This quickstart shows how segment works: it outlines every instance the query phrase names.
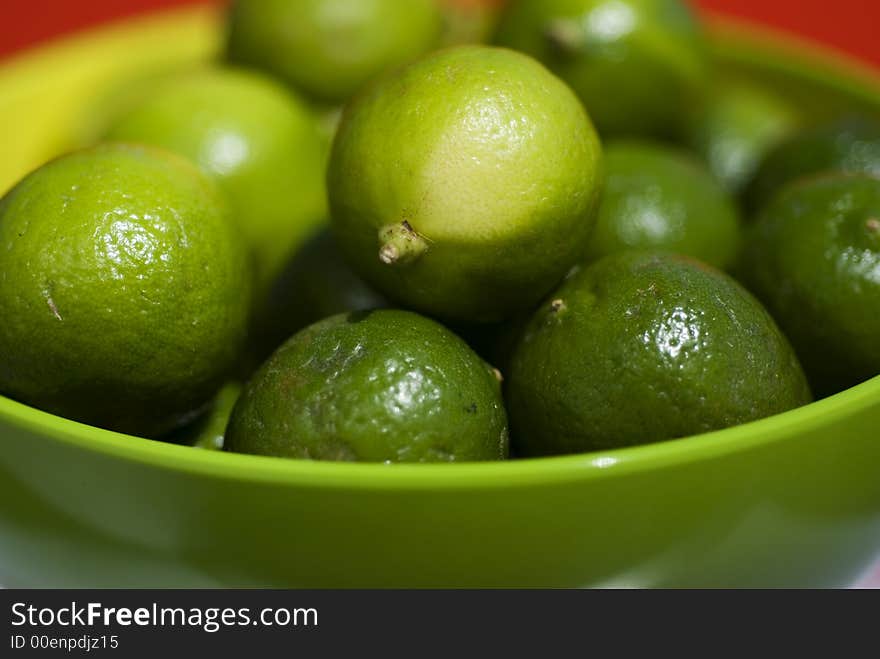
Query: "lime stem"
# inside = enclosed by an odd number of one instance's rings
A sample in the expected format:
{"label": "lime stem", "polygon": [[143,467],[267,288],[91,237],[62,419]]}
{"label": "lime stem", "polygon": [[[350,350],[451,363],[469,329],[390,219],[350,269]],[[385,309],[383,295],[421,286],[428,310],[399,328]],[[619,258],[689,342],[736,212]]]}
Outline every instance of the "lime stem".
{"label": "lime stem", "polygon": [[412,228],[408,221],[405,220],[399,223],[385,226],[379,230],[379,239],[380,245],[379,260],[388,265],[406,265],[416,260],[428,250],[428,242]]}

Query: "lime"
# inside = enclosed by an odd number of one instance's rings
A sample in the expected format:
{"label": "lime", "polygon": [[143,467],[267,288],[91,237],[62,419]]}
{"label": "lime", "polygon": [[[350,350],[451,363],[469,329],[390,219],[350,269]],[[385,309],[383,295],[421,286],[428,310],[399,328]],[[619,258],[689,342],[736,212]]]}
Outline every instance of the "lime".
{"label": "lime", "polygon": [[373,86],[346,108],[333,148],[328,169],[328,190],[334,229],[343,252],[361,276],[390,298],[430,314],[462,321],[492,322],[537,303],[581,257],[592,226],[601,178],[601,148],[593,128],[579,101],[564,84],[533,59],[508,50],[478,46],[462,46],[435,53]]}
{"label": "lime", "polygon": [[226,435],[226,449],[232,451],[303,459],[381,462],[437,462],[497,460],[508,456],[507,424],[497,374],[450,331],[435,322],[409,312],[392,310],[333,316],[303,330],[281,347],[249,382],[235,408]]}
{"label": "lime", "polygon": [[609,144],[605,152],[606,184],[595,229],[587,248],[587,260],[595,260],[609,254],[630,249],[654,249],[689,255],[721,268],[733,266],[737,257],[740,240],[740,223],[737,209],[727,193],[702,164],[688,154],[671,147],[641,142],[628,141]]}
{"label": "lime", "polygon": [[637,252],[614,254],[575,273],[558,289],[530,321],[514,354],[508,380],[509,406],[514,445],[525,456],[604,450],[688,436],[740,424],[794,408],[811,401],[807,381],[792,349],[764,308],[742,287],[726,275],[687,257]]}
{"label": "lime", "polygon": [[760,209],[779,191],[788,183],[805,176],[830,172],[859,173],[880,177],[880,121],[862,116],[847,116],[805,128],[782,142],[767,155],[748,191],[750,208]]}
{"label": "lime", "polygon": [[209,179],[183,158],[155,149],[121,145],[106,145],[78,152],[48,163],[21,181],[0,204],[0,390],[18,400],[75,420],[131,434],[156,437],[181,424],[209,402],[238,355],[246,330],[250,285],[247,256],[223,198]]}
{"label": "lime", "polygon": [[118,119],[108,132],[111,139],[148,143],[167,148],[191,159],[217,180],[230,198],[236,220],[255,257],[258,292],[262,294],[280,270],[288,256],[326,216],[326,195],[323,181],[325,153],[315,120],[304,104],[279,84],[259,74],[228,69],[210,69],[175,77],[153,89],[148,96]]}
{"label": "lime", "polygon": [[863,175],[842,175],[838,174],[806,179],[786,187],[762,212],[749,235],[742,269],[745,280],[765,303],[791,339],[818,394],[830,394],[880,374],[880,202],[880,180]]}
{"label": "lime", "polygon": [[522,51],[539,59],[572,86],[584,102],[602,136],[658,136],[676,135],[688,108],[704,92],[709,71],[700,24],[686,3],[679,0],[513,0],[502,16],[495,43]]}
{"label": "lime", "polygon": [[688,123],[686,130],[686,142],[708,165],[713,174],[731,194],[738,195],[742,193],[754,177],[764,157],[780,142],[795,131],[799,120],[797,112],[788,102],[774,94],[771,90],[750,83],[726,82],[717,86]]}
{"label": "lime", "polygon": [[287,339],[300,330],[322,319],[342,313],[375,309],[391,306],[388,301],[353,272],[342,256],[330,231],[324,228],[314,234],[295,254],[271,288],[267,303],[257,323],[256,335],[254,342],[258,361],[265,359]]}
{"label": "lime", "polygon": [[332,103],[344,101],[370,80],[383,72],[415,59],[435,46],[441,34],[443,19],[435,0],[236,0],[232,5],[229,17],[228,55],[231,61],[265,70],[319,101]]}

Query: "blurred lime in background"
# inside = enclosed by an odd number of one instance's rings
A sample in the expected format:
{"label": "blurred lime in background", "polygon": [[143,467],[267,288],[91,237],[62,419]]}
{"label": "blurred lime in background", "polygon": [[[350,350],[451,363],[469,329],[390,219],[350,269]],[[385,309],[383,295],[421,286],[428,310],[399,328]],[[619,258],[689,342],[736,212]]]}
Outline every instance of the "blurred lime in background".
{"label": "blurred lime in background", "polygon": [[107,132],[107,138],[159,145],[188,157],[219,182],[231,201],[235,219],[250,248],[255,264],[259,303],[290,255],[326,217],[324,180],[325,147],[319,135],[315,118],[305,104],[281,84],[259,73],[233,69],[206,68],[196,72],[183,73],[153,86],[148,94],[120,116]]}
{"label": "blurred lime in background", "polygon": [[602,136],[676,136],[681,130],[686,111],[700,98],[709,79],[710,69],[701,25],[687,2],[676,0],[511,0],[501,19],[495,40],[497,44],[517,49],[536,57],[567,82],[580,96]]}
{"label": "blurred lime in background", "polygon": [[763,86],[738,81],[725,81],[717,84],[688,122],[685,131],[685,141],[707,164],[713,174],[732,195],[740,195],[750,183],[767,153],[781,141],[797,129],[799,122],[798,112],[793,105]]}
{"label": "blurred lime in background", "polygon": [[587,260],[592,261],[609,254],[630,249],[649,249],[689,255],[723,269],[732,267],[736,261],[741,240],[740,220],[737,208],[728,194],[701,163],[689,153],[678,148],[647,142],[618,141],[607,144],[605,151],[606,182],[595,228],[587,246]]}
{"label": "blurred lime in background", "polygon": [[330,104],[344,101],[377,75],[413,60],[438,45],[443,27],[443,13],[435,0],[234,0],[230,12],[227,53],[229,61],[262,69],[271,73],[314,100]]}

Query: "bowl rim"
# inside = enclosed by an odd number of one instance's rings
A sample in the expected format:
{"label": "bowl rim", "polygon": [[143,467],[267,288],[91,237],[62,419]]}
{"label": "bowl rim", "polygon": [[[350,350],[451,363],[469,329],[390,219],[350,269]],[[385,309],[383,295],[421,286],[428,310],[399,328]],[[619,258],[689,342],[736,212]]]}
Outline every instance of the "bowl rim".
{"label": "bowl rim", "polygon": [[713,459],[797,439],[802,429],[816,430],[880,405],[880,380],[879,376],[838,394],[781,414],[726,429],[646,445],[580,454],[501,461],[448,464],[378,464],[299,460],[224,452],[135,437],[73,421],[0,396],[0,421],[72,448],[168,470],[241,481],[298,484],[336,489],[362,490],[387,489],[452,489],[461,490],[505,488],[514,485],[561,483],[618,476]]}
{"label": "bowl rim", "polygon": [[[453,464],[391,464],[324,462],[228,453],[134,437],[64,419],[0,395],[0,422],[51,439],[67,447],[161,469],[232,480],[354,490],[481,490],[598,479],[642,472],[673,465],[680,466],[795,440],[803,429],[816,430],[880,404],[880,376],[830,397],[768,418],[717,431],[640,446],[564,456]],[[759,63],[763,68],[828,86],[868,103],[880,106],[880,75],[870,67],[832,49],[768,28],[710,13],[708,22],[713,50],[725,58],[746,63]],[[16,66],[33,57],[35,64],[47,49],[60,52],[66,44],[81,43],[91,35],[104,35],[162,15],[182,15],[180,8],[125,20],[55,41],[13,58]],[[204,6],[187,11],[205,14]]]}

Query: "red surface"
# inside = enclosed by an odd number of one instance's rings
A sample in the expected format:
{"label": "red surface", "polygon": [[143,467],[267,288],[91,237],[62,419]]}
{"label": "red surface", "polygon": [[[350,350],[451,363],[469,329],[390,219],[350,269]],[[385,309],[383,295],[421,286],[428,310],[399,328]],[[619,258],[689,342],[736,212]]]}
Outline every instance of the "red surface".
{"label": "red surface", "polygon": [[836,0],[832,2],[825,0],[697,0],[696,4],[704,8],[755,22],[773,26],[835,47],[880,67],[880,40],[877,35],[880,24],[880,0]]}
{"label": "red surface", "polygon": [[[880,39],[877,34],[880,23],[880,0],[840,0],[830,3],[826,0],[695,0],[696,4],[704,8],[771,25],[829,44],[862,58],[880,67]],[[117,18],[177,5],[211,2],[218,3],[223,0],[0,0],[0,56],[69,31],[92,25],[111,18]],[[459,2],[470,2],[478,0],[451,0]]]}
{"label": "red surface", "polygon": [[198,4],[198,0],[0,0],[0,56],[7,55],[36,43],[48,40],[61,34],[91,26],[109,20],[176,6]]}

